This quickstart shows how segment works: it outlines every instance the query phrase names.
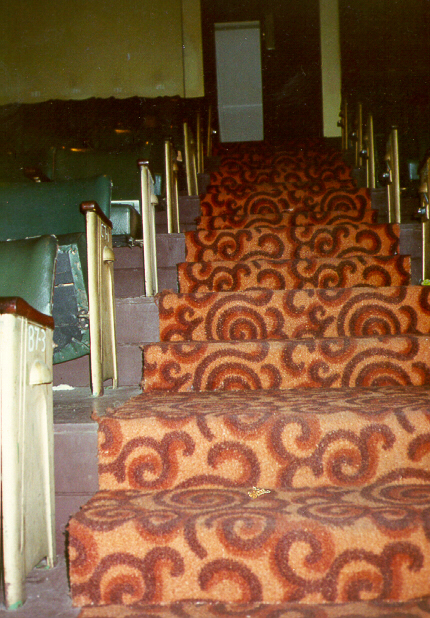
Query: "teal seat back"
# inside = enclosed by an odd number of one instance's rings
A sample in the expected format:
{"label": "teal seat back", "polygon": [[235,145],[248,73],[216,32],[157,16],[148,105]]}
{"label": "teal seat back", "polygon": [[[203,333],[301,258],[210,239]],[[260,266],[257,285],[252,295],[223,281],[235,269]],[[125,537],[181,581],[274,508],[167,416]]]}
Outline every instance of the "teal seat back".
{"label": "teal seat back", "polygon": [[56,181],[82,178],[102,174],[109,176],[112,180],[112,200],[140,200],[140,173],[137,163],[138,159],[149,160],[150,152],[150,146],[145,148],[114,153],[99,150],[60,148],[50,151],[49,163],[43,170],[49,178]]}
{"label": "teal seat back", "polygon": [[141,200],[140,174],[137,163],[140,160],[149,161],[149,167],[154,178],[156,195],[160,195],[164,189],[164,141],[159,141],[149,142],[139,147],[126,149],[114,152],[102,150],[71,148],[51,148],[47,156],[46,162],[42,167],[43,172],[52,180],[67,180],[92,176],[100,174],[108,175],[112,180],[112,201]]}
{"label": "teal seat back", "polygon": [[84,201],[96,201],[108,219],[110,215],[111,187],[110,179],[106,175],[85,179],[72,181],[45,183],[17,183],[4,186],[0,186],[0,241],[23,238],[48,234],[61,235],[75,233],[85,233],[85,217],[80,211],[80,204]]}
{"label": "teal seat back", "polygon": [[80,204],[84,201],[96,201],[108,219],[110,215],[111,181],[106,175],[71,181],[26,184],[22,183],[0,187],[0,241],[20,239],[48,234],[57,235],[59,247],[54,289],[53,314],[55,323],[54,336],[54,363],[63,362],[88,354],[90,348],[88,322],[88,292],[86,226],[85,216],[80,211]]}
{"label": "teal seat back", "polygon": [[47,235],[39,237],[0,243],[0,297],[19,297],[23,299],[36,310],[43,314],[52,316],[53,306],[52,298],[53,298],[54,277],[58,243],[56,237]]}

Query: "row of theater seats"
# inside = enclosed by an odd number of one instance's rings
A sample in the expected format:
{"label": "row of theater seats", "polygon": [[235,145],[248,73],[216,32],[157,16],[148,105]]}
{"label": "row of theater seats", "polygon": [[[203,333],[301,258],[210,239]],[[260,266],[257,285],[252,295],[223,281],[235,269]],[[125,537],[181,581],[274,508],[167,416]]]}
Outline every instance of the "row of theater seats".
{"label": "row of theater seats", "polygon": [[2,574],[7,607],[14,610],[22,603],[25,575],[45,557],[49,567],[54,565],[56,555],[55,542],[53,451],[52,354],[53,340],[52,295],[59,240],[54,236],[44,236],[0,243],[0,415],[1,497]]}
{"label": "row of theater seats", "polygon": [[[150,296],[158,292],[155,233],[155,211],[167,204],[168,232],[180,232],[178,201],[178,151],[186,163],[186,191],[190,194],[197,194],[197,146],[188,123],[184,123],[182,144],[173,145],[171,138],[148,141],[137,148],[126,143],[122,149],[118,145],[114,152],[99,149],[71,148],[56,145],[48,149],[38,168],[24,168],[27,178],[18,182],[9,165],[0,169],[0,206],[3,224],[0,234],[0,241],[50,234],[56,235],[59,240],[59,254],[54,292],[54,363],[62,362],[91,353],[92,392],[95,396],[103,392],[102,382],[110,378],[116,383],[116,368],[101,372],[95,370],[105,358],[115,358],[115,345],[113,301],[105,299],[113,299],[112,247],[137,243],[143,246],[144,284],[146,295]],[[87,245],[94,234],[89,231],[80,207],[82,203],[92,203],[99,216],[97,228],[101,237],[94,241],[94,251]],[[112,333],[108,339],[109,345],[97,334],[98,330]],[[109,295],[100,295],[100,284],[110,290]],[[101,323],[94,335],[92,325]],[[106,241],[109,245],[102,254],[102,246]]]}
{"label": "row of theater seats", "polygon": [[[3,573],[7,608],[17,608],[24,600],[23,584],[27,573],[44,557],[52,567],[56,554],[54,510],[52,365],[89,354],[93,396],[102,395],[104,382],[110,379],[115,389],[117,382],[114,280],[113,276],[114,246],[139,242],[143,245],[145,288],[148,295],[157,293],[154,213],[162,203],[168,203],[168,231],[178,232],[180,228],[178,204],[178,157],[185,160],[186,193],[197,194],[197,169],[202,163],[202,143],[194,140],[192,128],[184,122],[182,145],[174,145],[171,139],[147,142],[142,146],[113,151],[52,146],[38,167],[27,168],[25,178],[11,153],[4,153],[0,174],[0,210],[2,224],[0,230],[0,417],[1,421],[0,444],[2,470],[8,470],[1,483]],[[199,117],[195,128],[201,133]]]}

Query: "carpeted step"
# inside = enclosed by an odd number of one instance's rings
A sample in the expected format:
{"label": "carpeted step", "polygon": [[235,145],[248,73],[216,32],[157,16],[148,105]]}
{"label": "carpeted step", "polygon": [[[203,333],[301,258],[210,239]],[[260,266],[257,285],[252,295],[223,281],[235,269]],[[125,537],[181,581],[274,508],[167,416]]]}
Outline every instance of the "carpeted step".
{"label": "carpeted step", "polygon": [[224,171],[227,173],[238,170],[248,170],[270,168],[280,169],[289,171],[302,172],[304,177],[311,179],[328,172],[335,178],[342,179],[352,179],[352,168],[343,159],[341,154],[335,151],[314,153],[312,155],[304,156],[298,152],[279,151],[264,156],[256,153],[244,153],[240,156],[227,155],[220,157],[220,163],[218,167],[218,171]]}
{"label": "carpeted step", "polygon": [[338,488],[355,488],[374,483],[391,472],[405,470],[429,474],[429,424],[430,392],[427,387],[375,387],[365,388],[315,389],[259,392],[143,393],[102,417],[98,417],[99,471],[99,489],[104,490],[121,490],[128,489],[148,491],[209,485],[224,487],[315,488],[329,485]]}
{"label": "carpeted step", "polygon": [[217,185],[224,188],[238,184],[257,184],[265,183],[269,184],[282,183],[289,185],[293,185],[297,183],[304,187],[311,186],[315,183],[323,183],[326,189],[334,188],[339,189],[357,187],[353,179],[352,180],[350,170],[344,166],[340,166],[333,168],[309,165],[302,169],[297,167],[293,168],[287,166],[279,165],[275,167],[253,168],[236,162],[227,166],[225,162],[219,170],[210,174],[210,185]]}
{"label": "carpeted step", "polygon": [[187,600],[235,603],[265,602],[340,603],[360,600],[405,601],[430,595],[430,549],[428,515],[428,498],[430,490],[430,473],[410,470],[398,470],[361,489],[334,488],[273,490],[252,499],[247,489],[200,486],[153,492],[131,490],[117,491],[100,491],[70,520],[68,528],[71,591],[74,605],[129,604],[139,602],[168,604]]}
{"label": "carpeted step", "polygon": [[333,288],[361,286],[404,286],[410,284],[411,256],[398,255],[389,257],[385,256],[353,256],[345,258],[308,258],[304,260],[251,260],[244,262],[221,261],[211,262],[188,262],[177,264],[179,289],[182,293],[191,292],[234,291],[259,288],[267,288],[273,290],[282,290],[294,288]]}
{"label": "carpeted step", "polygon": [[402,335],[359,338],[336,338],[289,340],[285,341],[273,340],[229,342],[162,342],[143,346],[143,375],[141,386],[143,391],[201,391],[281,389],[321,387],[359,387],[397,384],[415,386],[430,385],[430,335]]}
{"label": "carpeted step", "polygon": [[327,156],[331,153],[340,155],[340,152],[329,146],[323,138],[300,137],[286,142],[276,143],[265,141],[235,142],[223,143],[219,142],[213,143],[213,154],[219,156],[237,156],[241,157],[246,156],[266,156],[270,157],[278,153],[289,153],[295,156],[302,156],[307,157],[315,155],[321,156],[322,155]]}
{"label": "carpeted step", "polygon": [[337,165],[345,165],[345,161],[341,152],[335,149],[329,147],[325,144],[321,143],[317,145],[302,144],[298,145],[279,146],[267,145],[262,148],[249,148],[246,144],[241,144],[242,148],[234,150],[230,147],[222,152],[217,153],[221,165],[227,161],[242,161],[247,164],[251,164],[256,167],[271,166],[280,164],[289,165],[304,165],[310,161],[320,165],[325,165],[329,167],[334,167]]}
{"label": "carpeted step", "polygon": [[227,213],[237,213],[250,214],[302,209],[309,210],[346,210],[366,208],[371,208],[371,198],[369,189],[327,189],[323,183],[317,183],[309,187],[289,187],[285,185],[242,185],[233,182],[233,185],[221,190],[217,187],[209,186],[206,194],[202,196],[201,205],[202,215],[215,216]]}
{"label": "carpeted step", "polygon": [[400,225],[396,224],[378,224],[370,225],[364,224],[347,223],[336,225],[323,225],[270,228],[266,227],[241,230],[202,230],[185,232],[186,261],[192,262],[225,260],[242,261],[256,259],[301,259],[309,257],[346,257],[356,255],[396,255],[399,250]]}
{"label": "carpeted step", "polygon": [[78,618],[176,618],[180,617],[187,618],[276,618],[280,617],[291,618],[301,617],[308,618],[430,618],[430,601],[428,597],[406,602],[393,602],[361,601],[338,604],[308,604],[304,606],[297,603],[291,603],[285,602],[272,604],[260,603],[250,603],[241,605],[224,603],[182,602],[171,604],[135,604],[131,606],[114,605],[98,607],[88,607],[81,610]]}
{"label": "carpeted step", "polygon": [[79,618],[280,618],[283,613],[310,618],[337,618],[430,616],[430,593],[430,318],[430,288],[410,286],[410,256],[399,256],[399,225],[376,224],[368,189],[356,189],[341,155],[319,140],[300,140],[278,150],[265,143],[221,145],[221,164],[202,202],[201,230],[186,234],[187,262],[177,266],[181,293],[164,292],[158,295],[161,342],[143,346],[142,394],[98,418],[99,491],[70,521],[68,529],[71,594],[75,606],[88,605]]}
{"label": "carpeted step", "polygon": [[223,157],[217,171],[212,173],[211,177],[216,185],[216,178],[220,179],[224,176],[230,176],[235,177],[240,180],[241,175],[257,172],[262,170],[280,172],[282,173],[282,178],[288,180],[287,174],[293,174],[305,181],[324,180],[331,180],[344,183],[347,181],[354,187],[354,182],[351,168],[344,161],[327,159],[321,160],[316,157],[305,159],[296,157],[286,154],[279,154],[270,160],[256,157]]}
{"label": "carpeted step", "polygon": [[166,291],[159,296],[160,341],[214,341],[272,339],[292,339],[320,337],[365,337],[379,335],[430,334],[430,288],[426,286],[409,286],[411,287],[359,288],[324,290],[252,290],[233,293],[225,292],[190,294],[179,294]]}
{"label": "carpeted step", "polygon": [[281,226],[330,225],[349,223],[365,223],[372,224],[377,223],[378,211],[366,208],[347,211],[307,211],[303,210],[292,212],[276,212],[246,215],[242,213],[220,215],[215,217],[201,216],[196,219],[197,229],[204,229],[208,230],[221,229],[244,229],[253,227],[264,226],[276,227]]}

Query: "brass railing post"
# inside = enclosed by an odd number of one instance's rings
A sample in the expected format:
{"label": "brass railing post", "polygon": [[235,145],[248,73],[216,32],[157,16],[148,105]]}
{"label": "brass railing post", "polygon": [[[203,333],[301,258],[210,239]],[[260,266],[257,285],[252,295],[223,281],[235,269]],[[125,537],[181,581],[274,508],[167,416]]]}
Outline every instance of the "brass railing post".
{"label": "brass railing post", "polygon": [[196,161],[197,173],[202,173],[204,170],[203,141],[202,136],[202,125],[201,116],[200,112],[197,112],[196,123]]}
{"label": "brass railing post", "polygon": [[141,182],[141,207],[142,219],[143,241],[144,269],[145,296],[153,296],[157,291],[157,275],[156,252],[156,245],[154,213],[154,201],[151,178],[148,161],[139,160],[138,165],[140,170]]}
{"label": "brass railing post", "polygon": [[212,154],[212,107],[210,104],[208,110],[207,131],[207,137],[206,156],[211,158]]}
{"label": "brass railing post", "polygon": [[88,265],[88,280],[90,343],[91,386],[93,397],[103,395],[103,382],[108,379],[112,379],[112,387],[117,389],[118,381],[117,354],[116,349],[116,325],[113,264],[115,258],[112,247],[112,225],[99,208],[95,202],[83,202],[80,207],[86,218]]}
{"label": "brass railing post", "polygon": [[340,119],[337,125],[341,127],[341,137],[342,151],[345,152],[348,150],[348,106],[345,98],[342,102],[340,114],[339,113]]}
{"label": "brass railing post", "polygon": [[385,158],[387,169],[386,175],[388,179],[387,189],[388,211],[388,221],[391,223],[401,223],[400,183],[399,162],[398,133],[397,127],[392,127],[392,129],[388,139]]}
{"label": "brass railing post", "polygon": [[400,189],[399,153],[398,138],[398,131],[397,127],[393,127],[392,132],[392,146],[393,160],[392,171],[393,175],[392,192],[394,204],[395,220],[399,224],[401,221]]}
{"label": "brass railing post", "polygon": [[196,157],[196,151],[194,139],[190,130],[187,122],[184,122],[184,138],[185,160],[187,181],[188,195],[198,195],[197,184]]}
{"label": "brass railing post", "polygon": [[360,167],[362,163],[361,154],[363,147],[363,139],[362,116],[362,104],[358,103],[357,109],[356,124],[355,134],[356,138],[355,143],[355,166]]}
{"label": "brass railing post", "polygon": [[373,118],[372,114],[369,114],[367,124],[367,153],[368,155],[366,163],[367,163],[367,171],[368,181],[367,186],[372,189],[376,187],[375,166],[375,158],[374,137]]}
{"label": "brass railing post", "polygon": [[422,228],[422,279],[421,283],[425,285],[430,285],[430,249],[429,245],[430,241],[430,216],[429,193],[429,177],[430,157],[425,162],[421,170],[420,178],[421,180],[419,189],[420,197],[420,205],[419,214],[421,214]]}
{"label": "brass railing post", "polygon": [[170,138],[165,141],[165,158],[166,180],[166,198],[167,220],[168,233],[180,233],[179,208],[178,198],[177,177],[177,171],[176,158]]}

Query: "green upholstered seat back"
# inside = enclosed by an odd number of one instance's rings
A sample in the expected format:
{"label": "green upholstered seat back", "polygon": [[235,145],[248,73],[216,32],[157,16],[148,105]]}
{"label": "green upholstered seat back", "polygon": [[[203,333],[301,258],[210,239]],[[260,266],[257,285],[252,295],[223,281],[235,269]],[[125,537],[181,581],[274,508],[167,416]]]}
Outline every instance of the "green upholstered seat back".
{"label": "green upholstered seat back", "polygon": [[39,237],[6,242],[0,242],[0,297],[15,296],[22,298],[37,311],[46,315],[52,315],[54,277],[58,243],[54,236],[45,235]]}
{"label": "green upholstered seat back", "polygon": [[86,177],[101,174],[108,175],[112,180],[112,197],[113,201],[140,200],[140,175],[137,162],[143,160],[149,161],[149,166],[155,182],[157,195],[161,194],[164,189],[164,140],[150,141],[138,147],[113,152],[100,149],[85,149],[60,147],[51,149],[47,155],[46,162],[42,167],[44,173],[53,180],[66,180]]}
{"label": "green upholstered seat back", "polygon": [[85,179],[61,182],[43,183],[17,183],[4,186],[0,186],[0,241],[30,237],[48,234],[60,235],[81,232],[85,232],[85,217],[80,211],[80,204],[84,201],[96,201],[106,216],[110,217],[111,185],[110,180],[106,175]]}
{"label": "green upholstered seat back", "polygon": [[77,180],[30,184],[22,183],[0,187],[0,240],[19,239],[37,236],[44,234],[56,234],[59,246],[57,271],[55,279],[53,307],[53,315],[55,324],[54,335],[54,363],[70,360],[89,353],[86,226],[85,217],[80,211],[80,204],[84,201],[96,201],[106,216],[110,216],[111,183],[107,175],[89,178]]}
{"label": "green upholstered seat back", "polygon": [[109,176],[112,180],[112,200],[140,200],[140,175],[137,163],[139,159],[149,160],[150,148],[143,149],[129,150],[123,152],[113,153],[100,150],[57,148],[54,157],[52,149],[49,159],[50,163],[48,167],[43,170],[52,180],[66,180],[80,178],[86,178],[93,175],[102,174]]}

